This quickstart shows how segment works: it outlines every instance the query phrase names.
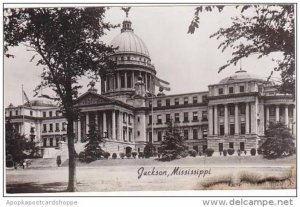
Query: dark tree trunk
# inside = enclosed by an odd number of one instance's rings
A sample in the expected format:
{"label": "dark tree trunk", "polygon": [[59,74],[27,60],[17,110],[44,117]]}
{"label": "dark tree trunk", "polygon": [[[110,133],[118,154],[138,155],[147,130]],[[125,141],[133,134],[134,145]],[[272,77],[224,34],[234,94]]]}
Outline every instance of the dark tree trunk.
{"label": "dark tree trunk", "polygon": [[74,145],[74,128],[73,121],[74,119],[72,115],[69,115],[67,118],[68,122],[67,129],[68,145],[69,161],[69,176],[67,192],[75,192],[76,190],[77,179],[76,178],[76,153]]}

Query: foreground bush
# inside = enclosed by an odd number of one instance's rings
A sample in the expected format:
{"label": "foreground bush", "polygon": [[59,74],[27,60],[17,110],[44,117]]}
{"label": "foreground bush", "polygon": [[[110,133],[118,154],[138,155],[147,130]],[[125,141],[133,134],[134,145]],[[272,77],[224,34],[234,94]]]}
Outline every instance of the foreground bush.
{"label": "foreground bush", "polygon": [[116,159],[117,158],[117,154],[115,153],[113,153],[112,156],[113,159]]}
{"label": "foreground bush", "polygon": [[138,157],[140,158],[144,158],[144,153],[143,152],[139,152]]}
{"label": "foreground bush", "polygon": [[210,148],[208,148],[205,150],[205,154],[209,157],[210,157],[214,154],[214,150]]}
{"label": "foreground bush", "polygon": [[223,150],[223,156],[227,156],[227,150]]}
{"label": "foreground bush", "polygon": [[251,156],[255,156],[256,154],[256,149],[254,148],[253,147],[250,151]]}
{"label": "foreground bush", "polygon": [[128,159],[131,158],[131,153],[127,153],[126,156]]}
{"label": "foreground bush", "polygon": [[197,153],[197,151],[195,150],[189,150],[188,154],[193,157],[196,157]]}
{"label": "foreground bush", "polygon": [[138,152],[132,152],[132,156],[135,160],[136,159],[137,153]]}
{"label": "foreground bush", "polygon": [[230,147],[227,151],[229,155],[233,155],[235,151],[235,150],[231,148]]}
{"label": "foreground bush", "polygon": [[108,152],[104,152],[104,156],[103,154],[104,158],[108,159],[110,157],[110,153]]}
{"label": "foreground bush", "polygon": [[125,153],[119,153],[119,156],[122,158],[120,159],[124,159],[125,155]]}

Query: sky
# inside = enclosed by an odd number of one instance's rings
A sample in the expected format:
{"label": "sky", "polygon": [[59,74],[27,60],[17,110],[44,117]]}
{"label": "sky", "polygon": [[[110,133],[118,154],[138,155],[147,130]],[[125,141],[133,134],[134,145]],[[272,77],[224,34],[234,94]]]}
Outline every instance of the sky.
{"label": "sky", "polygon": [[[218,70],[231,56],[232,50],[221,51],[218,46],[221,41],[213,38],[208,37],[220,28],[231,26],[231,17],[239,15],[239,11],[232,6],[227,6],[222,13],[214,12],[201,14],[199,27],[194,34],[187,34],[188,27],[193,17],[195,6],[161,6],[157,7],[149,6],[131,7],[129,15],[135,34],[139,36],[145,43],[148,49],[152,63],[155,67],[158,77],[169,82],[170,82],[171,91],[165,94],[173,94],[195,92],[208,90],[208,85],[218,83],[221,79],[229,76],[239,69],[241,64],[242,69],[265,78],[269,75],[275,64],[270,56],[259,59],[255,56],[243,59],[241,63],[236,66],[231,66],[219,73]],[[33,90],[41,81],[40,75],[43,68],[36,66],[36,62],[30,62],[33,53],[29,51],[23,46],[10,48],[10,52],[14,54],[16,58],[4,58],[4,88],[5,96],[4,103],[6,108],[11,102],[15,105],[22,104],[22,83],[25,92],[30,100],[35,99]],[[111,7],[106,13],[106,20],[114,24],[121,24],[125,17],[125,13],[118,7]],[[102,38],[103,42],[109,44],[114,37],[120,33],[120,27],[111,30]],[[87,91],[88,78],[82,77],[79,83],[84,86],[80,91],[81,94]],[[100,92],[100,83],[96,83],[96,87]],[[43,93],[48,93],[47,89],[44,89]],[[279,74],[274,73],[275,77],[279,77]]]}

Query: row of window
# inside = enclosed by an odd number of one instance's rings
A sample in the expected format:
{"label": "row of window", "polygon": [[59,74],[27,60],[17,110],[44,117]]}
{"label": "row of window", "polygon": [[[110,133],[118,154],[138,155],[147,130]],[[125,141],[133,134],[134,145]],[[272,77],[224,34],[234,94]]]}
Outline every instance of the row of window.
{"label": "row of window", "polygon": [[[183,102],[184,105],[190,104],[189,99],[188,97],[184,97]],[[165,99],[165,104],[164,106],[171,106],[171,99]],[[193,96],[192,102],[193,104],[198,103],[198,96]],[[174,101],[174,105],[177,106],[175,105],[180,105],[179,98],[175,98]],[[163,106],[162,102],[162,100],[157,100],[157,107],[161,107]],[[202,102],[206,102],[207,100],[207,96],[205,95],[203,96],[202,97]],[[152,103],[150,100],[149,105],[149,107],[152,107]]]}
{"label": "row of window", "polygon": [[[53,117],[53,111],[49,111],[48,114],[48,116],[47,116],[47,112],[45,110],[43,113],[43,117],[47,117]],[[59,111],[55,111],[55,116],[60,116],[60,112]]]}
{"label": "row of window", "polygon": [[[198,129],[192,129],[192,137],[194,140],[199,139],[198,133]],[[157,140],[158,142],[162,141],[163,137],[163,131],[158,131],[157,134]],[[189,136],[189,131],[188,129],[184,129],[183,131],[183,135],[186,140],[188,140]],[[149,132],[149,142],[153,142],[152,133],[153,132]],[[207,130],[203,130],[203,132],[202,137],[205,138],[207,137]]]}
{"label": "row of window", "polygon": [[[234,135],[235,133],[235,124],[229,124],[229,135]],[[245,123],[241,123],[240,126],[240,134],[245,135],[246,131],[246,128]],[[224,128],[224,124],[220,124],[219,127],[219,134],[220,136],[224,136],[225,134]]]}
{"label": "row of window", "polygon": [[[56,131],[54,132],[62,131],[66,131],[66,126],[67,126],[66,122],[62,122],[61,124],[61,128],[60,125],[60,123],[55,123],[55,125],[53,123],[51,123],[47,125],[48,124],[43,124],[43,132],[53,132],[55,130]],[[54,125],[55,127],[55,129],[54,129]]]}
{"label": "row of window", "polygon": [[[183,122],[189,122],[189,112],[183,112]],[[175,113],[174,116],[174,122],[180,123],[180,113]],[[193,113],[192,121],[199,121],[198,117],[198,113],[199,112],[195,111]],[[172,118],[171,115],[172,114],[165,114],[165,123],[166,123],[170,122]],[[161,113],[160,115],[159,113],[157,116],[157,123],[155,124],[163,124],[162,117]],[[202,121],[207,121],[207,111],[202,111]],[[152,115],[149,115],[149,124],[152,124]]]}
{"label": "row of window", "polygon": [[125,113],[123,113],[123,123],[127,123],[127,118],[128,120],[128,124],[132,124],[132,115]]}
{"label": "row of window", "polygon": [[[239,144],[240,146],[239,147],[240,151],[245,151],[245,143],[244,142],[240,142]],[[219,152],[223,152],[224,148],[224,144],[223,143],[219,143]],[[229,149],[234,149],[234,142],[229,142]]]}
{"label": "row of window", "polygon": [[145,58],[138,57],[140,58],[136,59],[130,56],[122,56],[120,57],[115,57],[114,59],[115,61],[119,60],[123,61],[126,60],[131,61],[129,60],[134,60],[144,62],[150,63],[150,61]]}
{"label": "row of window", "polygon": [[[233,86],[228,88],[228,93],[231,94],[235,93],[234,88]],[[218,94],[221,95],[225,94],[224,93],[224,88],[219,88],[218,90]],[[245,92],[245,87],[243,86],[239,86],[239,92],[241,93]]]}

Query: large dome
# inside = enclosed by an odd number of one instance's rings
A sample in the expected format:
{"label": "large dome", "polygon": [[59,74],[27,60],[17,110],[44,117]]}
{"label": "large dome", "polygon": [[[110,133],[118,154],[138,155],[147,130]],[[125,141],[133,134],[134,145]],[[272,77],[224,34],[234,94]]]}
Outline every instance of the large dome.
{"label": "large dome", "polygon": [[32,100],[31,100],[29,104],[28,102],[23,105],[27,106],[42,107],[55,107],[57,106],[48,99],[42,97],[38,97],[38,99]]}
{"label": "large dome", "polygon": [[259,76],[246,72],[248,71],[242,70],[238,70],[240,71],[236,71],[235,74],[232,75],[223,79],[219,82],[219,84],[223,84],[230,83],[240,82],[253,80],[256,81],[265,81],[260,77]]}
{"label": "large dome", "polygon": [[120,53],[131,53],[143,55],[149,57],[149,53],[147,48],[143,40],[136,35],[131,28],[131,23],[129,20],[125,20],[123,23],[123,27],[120,34],[118,35],[112,40],[111,45],[118,48],[116,52],[117,54]]}

